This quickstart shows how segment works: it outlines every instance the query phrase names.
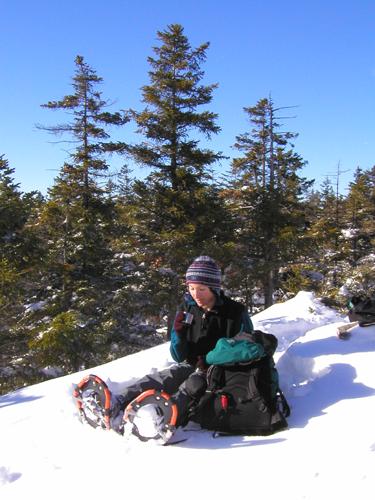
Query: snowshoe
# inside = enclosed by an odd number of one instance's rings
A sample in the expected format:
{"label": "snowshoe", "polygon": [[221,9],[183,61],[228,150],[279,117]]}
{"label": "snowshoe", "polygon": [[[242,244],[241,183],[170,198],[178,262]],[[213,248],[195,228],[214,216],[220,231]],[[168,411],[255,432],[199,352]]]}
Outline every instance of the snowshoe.
{"label": "snowshoe", "polygon": [[73,393],[74,398],[75,398],[81,421],[90,425],[95,428],[99,427],[103,429],[111,429],[110,419],[111,399],[111,393],[105,382],[96,375],[89,375],[82,380],[76,387]]}
{"label": "snowshoe", "polygon": [[168,394],[162,391],[151,389],[145,391],[132,401],[125,410],[124,417],[124,436],[134,435],[142,441],[146,441],[153,440],[159,444],[165,445],[170,442],[175,432],[178,413],[177,406]]}

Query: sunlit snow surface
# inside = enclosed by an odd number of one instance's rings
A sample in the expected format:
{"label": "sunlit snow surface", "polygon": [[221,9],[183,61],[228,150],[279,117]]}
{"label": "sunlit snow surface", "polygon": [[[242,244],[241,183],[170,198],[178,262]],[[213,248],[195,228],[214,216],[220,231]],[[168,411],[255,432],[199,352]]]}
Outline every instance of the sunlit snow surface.
{"label": "sunlit snow surface", "polygon": [[123,438],[112,431],[96,430],[79,422],[72,396],[72,387],[86,374],[94,372],[106,381],[113,392],[120,392],[125,386],[146,373],[169,366],[172,362],[167,343],[89,370],[28,387],[0,398],[0,498],[4,500],[35,495],[40,499],[101,499],[107,496],[128,499],[151,495],[152,499],[184,498],[273,498],[293,500],[306,499],[322,500],[329,499],[374,500],[375,489],[375,326],[354,329],[348,340],[338,340],[335,328],[348,320],[321,304],[311,293],[300,292],[295,298],[272,307],[253,317],[255,327],[274,334],[279,338],[279,347],[275,357],[282,386],[292,409],[288,430],[266,437],[239,436],[214,438],[211,433],[192,426],[178,432],[184,441],[165,447],[144,443],[133,437]]}

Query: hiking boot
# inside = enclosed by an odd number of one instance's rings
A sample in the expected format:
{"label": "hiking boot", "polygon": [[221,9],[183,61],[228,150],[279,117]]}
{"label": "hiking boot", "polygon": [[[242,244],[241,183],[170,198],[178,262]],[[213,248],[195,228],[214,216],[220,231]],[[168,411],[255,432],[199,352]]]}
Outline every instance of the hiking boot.
{"label": "hiking boot", "polygon": [[127,436],[132,434],[142,441],[154,440],[158,441],[162,444],[166,444],[172,437],[176,429],[177,413],[177,407],[168,394],[154,390],[147,390],[134,399],[127,407],[124,414],[124,434]]}
{"label": "hiking boot", "polygon": [[117,398],[117,396],[112,394],[110,408],[110,428],[119,434],[123,434],[124,428],[124,422],[123,418],[124,414],[124,409],[120,402]]}
{"label": "hiking boot", "polygon": [[149,403],[143,406],[138,409],[134,414],[132,423],[136,430],[138,437],[142,440],[156,439],[161,433],[163,429],[164,425],[164,415],[160,407],[156,404]]}

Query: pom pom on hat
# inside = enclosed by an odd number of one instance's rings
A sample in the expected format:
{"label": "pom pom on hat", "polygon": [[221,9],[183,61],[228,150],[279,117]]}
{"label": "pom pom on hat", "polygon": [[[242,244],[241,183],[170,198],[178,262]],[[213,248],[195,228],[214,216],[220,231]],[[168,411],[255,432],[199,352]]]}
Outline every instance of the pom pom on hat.
{"label": "pom pom on hat", "polygon": [[207,256],[200,256],[194,260],[187,270],[186,275],[186,284],[200,284],[205,285],[211,288],[215,292],[219,293],[221,288],[221,272],[219,268],[215,262],[211,257]]}

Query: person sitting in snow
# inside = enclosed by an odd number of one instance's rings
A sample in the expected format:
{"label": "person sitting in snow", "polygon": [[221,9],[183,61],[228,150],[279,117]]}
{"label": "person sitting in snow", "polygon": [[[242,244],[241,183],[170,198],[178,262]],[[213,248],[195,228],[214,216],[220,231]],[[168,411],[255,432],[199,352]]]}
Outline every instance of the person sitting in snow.
{"label": "person sitting in snow", "polygon": [[[139,438],[148,439],[157,435],[167,440],[167,436],[154,430],[156,425],[161,426],[166,415],[160,415],[160,397],[163,404],[169,411],[168,418],[172,423],[171,428],[186,424],[189,408],[201,398],[207,389],[206,374],[207,367],[206,355],[213,350],[220,338],[231,338],[242,332],[252,333],[253,326],[245,306],[225,295],[221,288],[221,272],[215,261],[210,256],[200,256],[193,261],[186,271],[186,279],[187,291],[177,312],[171,332],[170,353],[176,363],[169,368],[146,376],[126,389],[123,394],[112,395],[102,380],[93,375],[85,378],[77,387],[75,393],[81,415],[90,425],[111,428],[123,434],[124,422],[131,420]],[[140,429],[142,416],[143,418],[142,433]],[[104,413],[100,411],[104,405]]]}

